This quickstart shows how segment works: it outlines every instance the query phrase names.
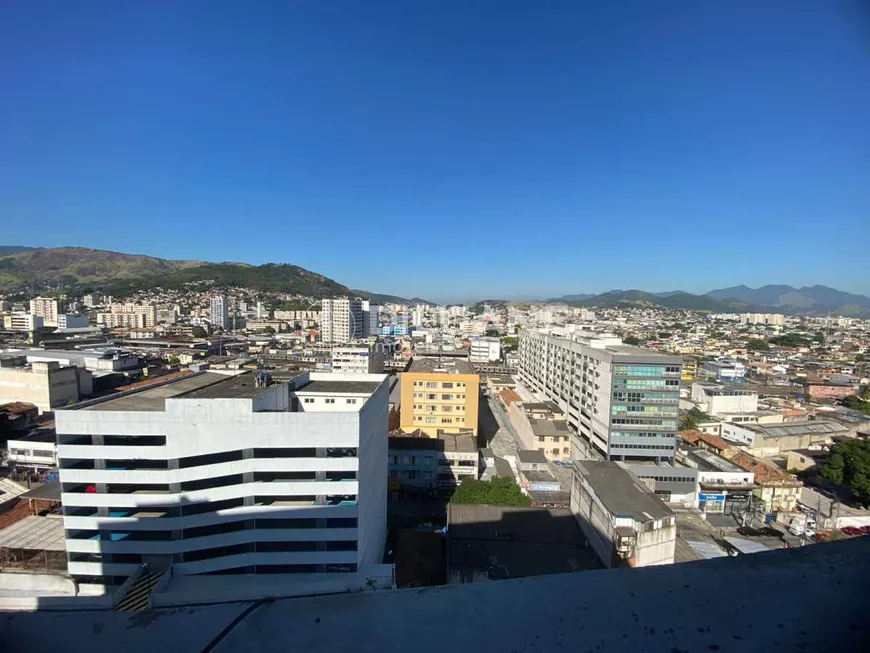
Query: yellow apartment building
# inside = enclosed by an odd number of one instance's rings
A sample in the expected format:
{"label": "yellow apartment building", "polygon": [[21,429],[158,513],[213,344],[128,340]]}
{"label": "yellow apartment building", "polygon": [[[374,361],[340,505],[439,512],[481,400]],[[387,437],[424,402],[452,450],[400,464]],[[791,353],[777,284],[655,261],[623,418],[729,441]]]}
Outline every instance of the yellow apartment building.
{"label": "yellow apartment building", "polygon": [[414,358],[408,370],[400,375],[401,383],[400,427],[403,432],[409,433],[418,429],[430,437],[436,437],[440,431],[447,434],[465,432],[478,433],[479,377],[466,359],[453,357],[433,357]]}

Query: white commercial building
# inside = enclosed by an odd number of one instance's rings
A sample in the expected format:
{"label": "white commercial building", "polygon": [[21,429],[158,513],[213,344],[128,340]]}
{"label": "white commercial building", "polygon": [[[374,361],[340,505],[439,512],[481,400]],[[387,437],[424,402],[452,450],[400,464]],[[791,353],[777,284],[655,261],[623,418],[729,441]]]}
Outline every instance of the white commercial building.
{"label": "white commercial building", "polygon": [[321,319],[321,340],[326,343],[345,343],[365,337],[369,325],[364,318],[362,299],[344,298],[322,300]]}
{"label": "white commercial building", "polygon": [[624,566],[637,567],[671,564],[674,560],[676,537],[675,514],[661,500],[615,462],[602,461],[598,462],[575,462],[570,503],[572,511],[589,543],[601,561],[608,567]]}
{"label": "white commercial building", "polygon": [[471,340],[469,360],[472,362],[483,363],[491,362],[500,360],[501,354],[501,350],[500,339],[495,337],[476,337]]}
{"label": "white commercial building", "polygon": [[116,586],[146,562],[153,573],[171,569],[172,578],[217,573],[234,574],[241,585],[245,574],[282,574],[288,587],[320,577],[337,582],[382,562],[386,530],[388,389],[384,375],[303,374],[289,382],[269,385],[268,378],[250,373],[232,376],[203,371],[195,375],[90,402],[57,413],[56,422],[69,574],[81,582]]}
{"label": "white commercial building", "polygon": [[758,393],[751,390],[733,389],[717,384],[694,382],[692,386],[692,400],[698,403],[701,410],[710,414],[715,415],[734,413],[752,413],[758,411]]}
{"label": "white commercial building", "polygon": [[37,316],[42,317],[44,322],[45,326],[57,326],[57,320],[60,309],[60,303],[58,299],[38,297],[30,301],[30,314]]}
{"label": "white commercial building", "polygon": [[57,449],[54,431],[48,429],[37,431],[17,439],[10,439],[7,444],[9,462],[15,465],[44,469],[52,468],[57,466]]}
{"label": "white commercial building", "polygon": [[381,374],[384,370],[384,349],[382,343],[377,342],[367,345],[348,345],[333,348],[331,352],[331,365],[333,373],[370,374]]}
{"label": "white commercial building", "polygon": [[92,377],[89,371],[76,367],[62,367],[57,361],[27,363],[26,357],[17,355],[5,355],[0,361],[0,404],[15,402],[26,402],[36,405],[41,413],[78,401],[82,397],[92,393]]}
{"label": "white commercial building", "polygon": [[784,316],[780,314],[747,313],[739,316],[740,324],[747,324],[756,325],[760,324],[764,325],[781,326],[784,324]]}
{"label": "white commercial building", "polygon": [[210,298],[209,304],[210,308],[209,314],[212,325],[219,327],[225,331],[230,328],[228,299],[226,294],[221,294]]}
{"label": "white commercial building", "polygon": [[555,403],[566,416],[569,424],[580,437],[572,440],[572,456],[575,460],[600,458],[625,461],[667,461],[675,458],[682,358],[622,344],[621,338],[608,334],[576,333],[571,340],[544,331],[521,329],[519,340],[519,379],[526,388]]}
{"label": "white commercial building", "polygon": [[40,329],[44,326],[44,321],[43,317],[23,312],[14,312],[4,316],[5,329],[17,331],[34,331]]}

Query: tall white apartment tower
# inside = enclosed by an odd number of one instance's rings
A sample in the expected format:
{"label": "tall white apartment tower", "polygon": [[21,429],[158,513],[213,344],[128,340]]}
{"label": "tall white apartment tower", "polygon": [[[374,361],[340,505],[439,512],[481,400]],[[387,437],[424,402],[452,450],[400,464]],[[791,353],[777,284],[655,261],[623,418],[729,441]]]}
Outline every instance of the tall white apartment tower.
{"label": "tall white apartment tower", "polygon": [[98,399],[55,412],[69,575],[82,584],[117,586],[146,562],[153,573],[172,569],[171,577],[221,573],[237,576],[239,583],[252,582],[250,574],[284,574],[288,583],[316,581],[323,573],[336,582],[381,567],[386,533],[388,392],[385,375],[305,373],[289,382],[267,385],[267,380],[251,373],[228,377],[214,372],[202,372],[120,396]]}
{"label": "tall white apartment tower", "polygon": [[363,310],[363,300],[345,297],[336,299],[323,299],[321,306],[321,338],[323,342],[340,344],[366,337],[369,324]]}
{"label": "tall white apartment tower", "polygon": [[30,314],[36,316],[43,318],[43,322],[45,326],[57,326],[58,317],[61,307],[59,300],[52,298],[37,297],[37,298],[30,300]]}
{"label": "tall white apartment tower", "polygon": [[210,300],[210,320],[213,325],[218,326],[225,330],[229,329],[230,322],[229,317],[229,308],[227,295],[224,293],[214,296]]}

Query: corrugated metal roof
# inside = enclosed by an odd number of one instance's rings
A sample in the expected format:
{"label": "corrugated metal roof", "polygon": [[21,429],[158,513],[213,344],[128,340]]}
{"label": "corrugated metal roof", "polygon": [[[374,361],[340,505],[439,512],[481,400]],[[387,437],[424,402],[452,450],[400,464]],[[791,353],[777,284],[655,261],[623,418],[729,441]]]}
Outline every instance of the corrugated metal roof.
{"label": "corrugated metal roof", "polygon": [[37,516],[31,515],[0,531],[0,547],[19,549],[65,551],[65,537],[63,519],[59,517]]}

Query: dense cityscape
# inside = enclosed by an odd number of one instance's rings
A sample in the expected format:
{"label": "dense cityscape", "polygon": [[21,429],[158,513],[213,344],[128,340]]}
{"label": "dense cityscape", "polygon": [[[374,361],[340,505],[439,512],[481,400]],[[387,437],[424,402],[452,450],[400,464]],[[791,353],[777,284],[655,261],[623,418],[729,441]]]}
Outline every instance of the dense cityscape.
{"label": "dense cityscape", "polygon": [[822,544],[870,532],[866,458],[870,443],[870,320],[832,315],[699,312],[626,302],[611,306],[495,301],[447,305],[355,295],[320,297],[223,286],[201,279],[167,291],[157,287],[120,297],[93,292],[9,293],[2,303],[0,378],[4,474],[0,522],[0,568],[32,574],[30,590],[0,595],[6,607],[38,607],[40,600],[134,611],[209,601],[455,584],[608,568],[665,565]]}

